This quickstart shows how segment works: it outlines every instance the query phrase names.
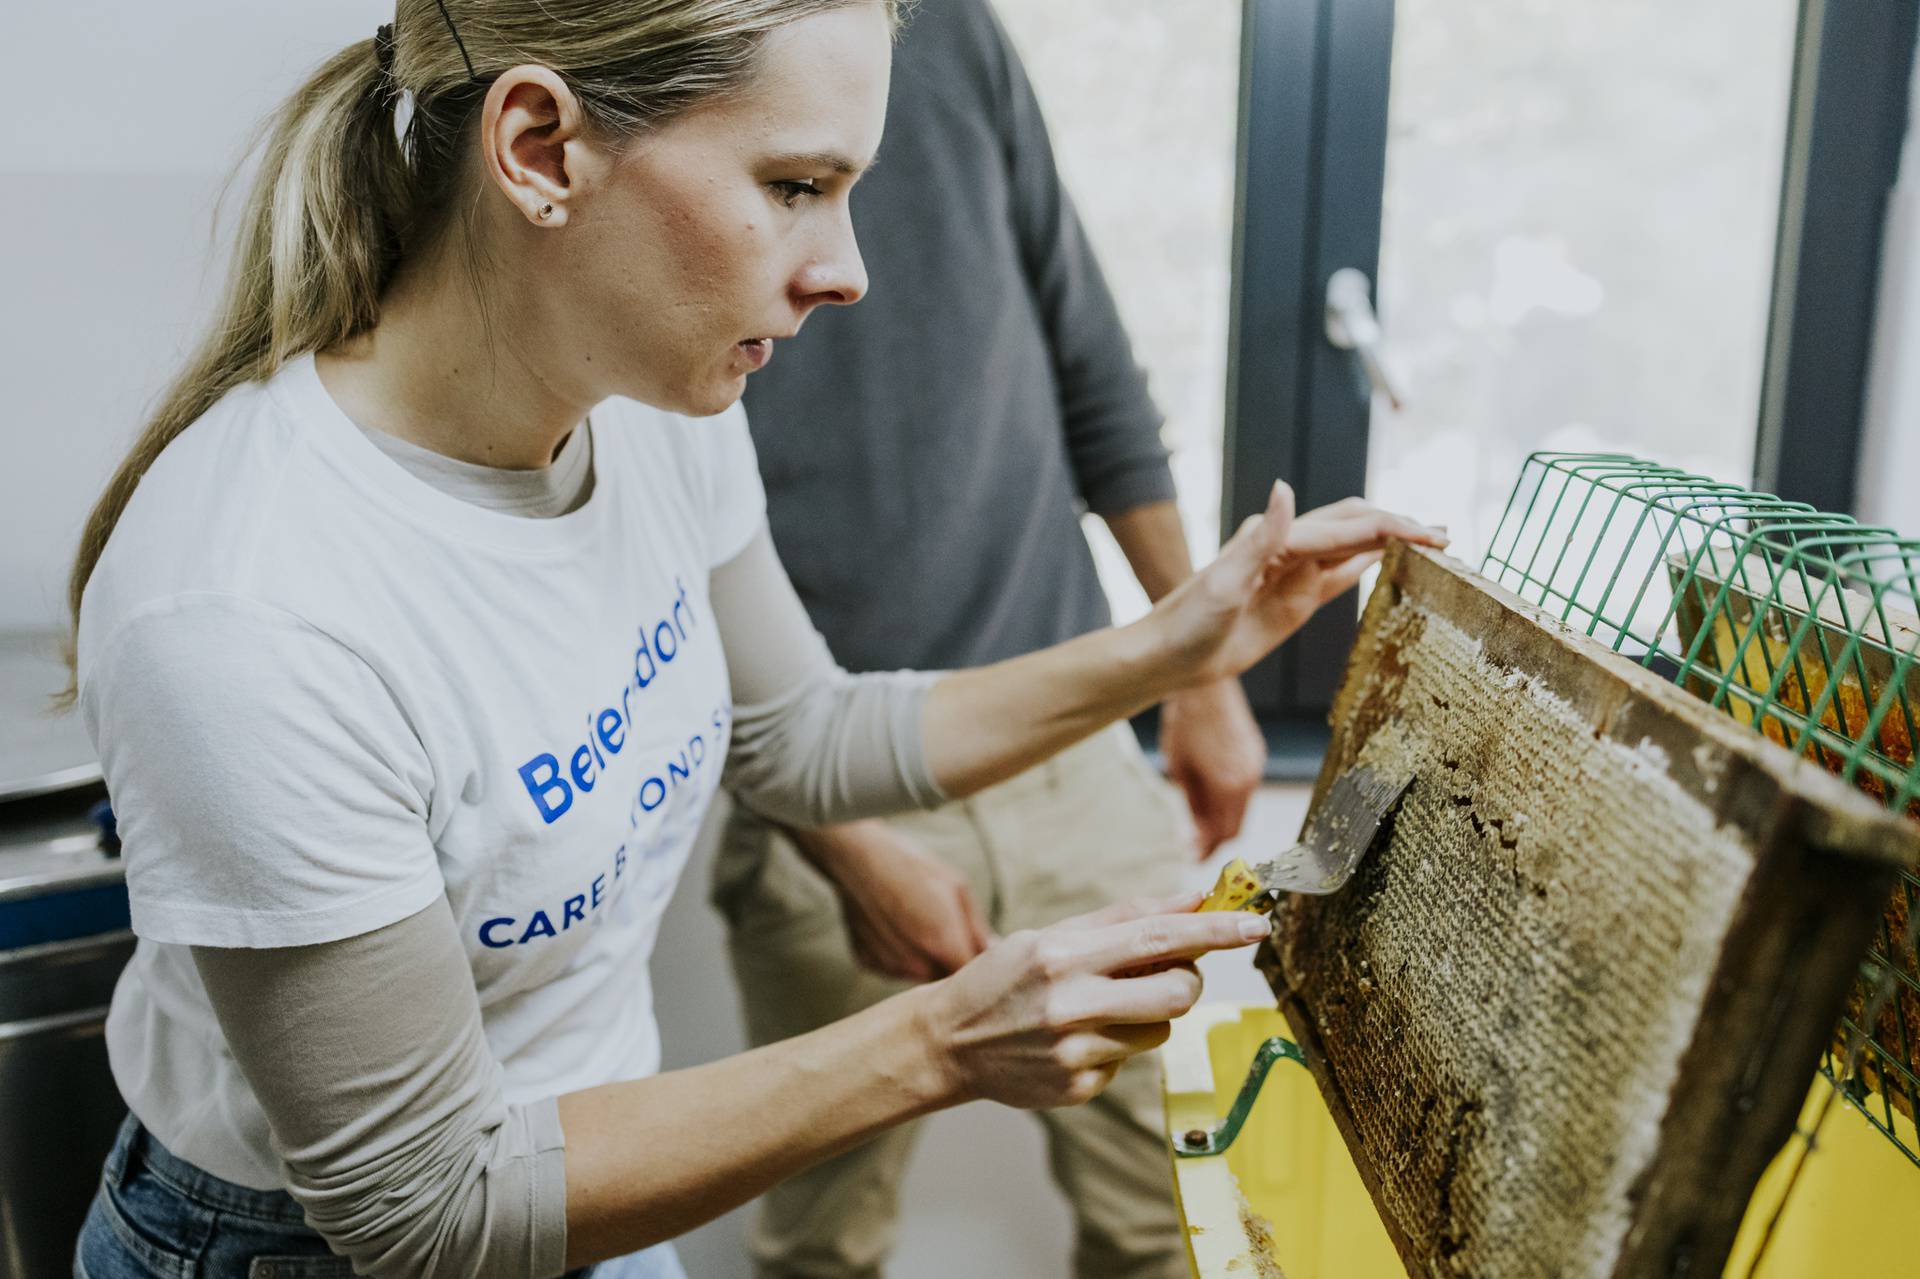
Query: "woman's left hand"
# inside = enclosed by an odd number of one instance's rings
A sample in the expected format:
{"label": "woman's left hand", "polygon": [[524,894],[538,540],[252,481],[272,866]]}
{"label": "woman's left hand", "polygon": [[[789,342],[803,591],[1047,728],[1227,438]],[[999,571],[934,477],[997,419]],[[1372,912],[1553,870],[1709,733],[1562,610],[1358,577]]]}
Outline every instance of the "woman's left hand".
{"label": "woman's left hand", "polygon": [[1184,673],[1186,686],[1237,676],[1297,631],[1320,607],[1354,586],[1367,569],[1379,561],[1386,542],[1395,538],[1438,549],[1447,545],[1446,532],[1380,509],[1359,498],[1350,498],[1295,517],[1293,491],[1283,482],[1275,483],[1266,513],[1247,519],[1214,561],[1160,601],[1142,624],[1155,628],[1165,657]]}

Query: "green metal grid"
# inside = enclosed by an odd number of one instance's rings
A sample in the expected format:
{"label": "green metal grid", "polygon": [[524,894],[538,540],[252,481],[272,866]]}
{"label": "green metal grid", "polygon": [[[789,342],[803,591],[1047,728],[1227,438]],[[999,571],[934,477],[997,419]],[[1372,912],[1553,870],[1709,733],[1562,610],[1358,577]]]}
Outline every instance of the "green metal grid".
{"label": "green metal grid", "polygon": [[[1920,737],[1920,542],[1845,517],[1622,454],[1535,453],[1524,465],[1482,563],[1482,573],[1571,626],[1674,682],[1790,750],[1806,755],[1884,803],[1920,821],[1920,772],[1913,747]],[[1920,1103],[1920,876],[1903,871],[1821,1069],[1841,1094],[1918,1166],[1920,1143],[1913,1135]]]}

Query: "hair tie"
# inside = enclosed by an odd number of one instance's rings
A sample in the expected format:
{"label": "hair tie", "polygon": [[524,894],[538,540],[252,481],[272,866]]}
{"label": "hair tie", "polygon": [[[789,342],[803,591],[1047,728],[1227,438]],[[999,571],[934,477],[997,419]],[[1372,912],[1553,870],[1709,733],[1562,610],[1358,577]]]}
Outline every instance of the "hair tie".
{"label": "hair tie", "polygon": [[379,26],[374,37],[374,49],[378,70],[383,78],[391,80],[394,54],[394,24],[388,23]]}

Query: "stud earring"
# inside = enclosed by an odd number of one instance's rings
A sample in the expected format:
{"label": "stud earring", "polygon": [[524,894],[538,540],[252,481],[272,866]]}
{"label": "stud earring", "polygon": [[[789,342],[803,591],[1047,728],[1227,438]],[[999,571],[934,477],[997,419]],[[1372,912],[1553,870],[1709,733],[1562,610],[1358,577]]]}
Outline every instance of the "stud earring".
{"label": "stud earring", "polygon": [[543,203],[537,212],[538,219],[544,221],[550,218],[554,211],[554,207],[552,203]]}

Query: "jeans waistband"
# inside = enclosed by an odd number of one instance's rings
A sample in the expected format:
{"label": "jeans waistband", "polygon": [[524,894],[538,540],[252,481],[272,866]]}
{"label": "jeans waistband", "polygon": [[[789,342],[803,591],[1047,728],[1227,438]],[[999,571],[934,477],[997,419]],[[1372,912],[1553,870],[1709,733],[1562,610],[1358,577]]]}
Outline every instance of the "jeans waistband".
{"label": "jeans waistband", "polygon": [[309,1229],[299,1204],[283,1190],[256,1190],[221,1179],[169,1151],[130,1113],[124,1122],[104,1168],[107,1178],[117,1186],[141,1166],[179,1195],[202,1206],[271,1223]]}

